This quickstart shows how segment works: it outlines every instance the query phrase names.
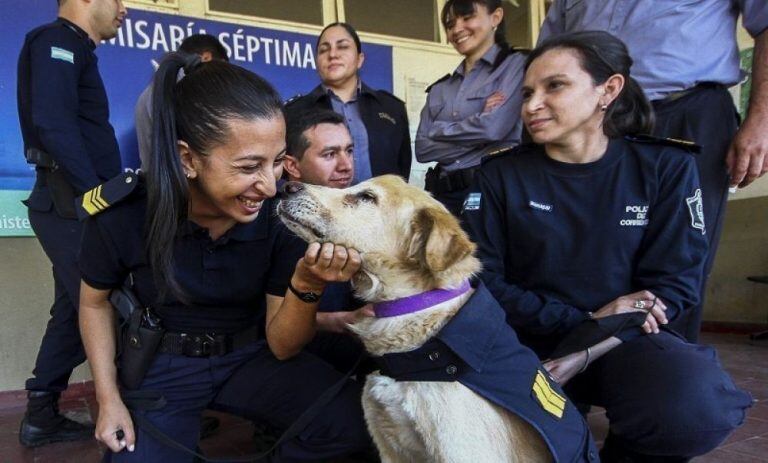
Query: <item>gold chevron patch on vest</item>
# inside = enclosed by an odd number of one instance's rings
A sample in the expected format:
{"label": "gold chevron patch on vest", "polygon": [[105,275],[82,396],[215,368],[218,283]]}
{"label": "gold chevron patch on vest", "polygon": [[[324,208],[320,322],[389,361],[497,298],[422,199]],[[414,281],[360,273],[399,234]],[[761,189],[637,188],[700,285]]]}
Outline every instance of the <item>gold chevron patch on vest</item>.
{"label": "gold chevron patch on vest", "polygon": [[565,409],[566,399],[554,390],[550,383],[541,371],[538,371],[532,387],[532,391],[534,396],[545,411],[558,418],[562,418]]}
{"label": "gold chevron patch on vest", "polygon": [[103,210],[110,205],[107,203],[101,195],[102,189],[102,185],[100,185],[90,190],[83,195],[82,204],[83,208],[87,211],[89,215],[93,215]]}

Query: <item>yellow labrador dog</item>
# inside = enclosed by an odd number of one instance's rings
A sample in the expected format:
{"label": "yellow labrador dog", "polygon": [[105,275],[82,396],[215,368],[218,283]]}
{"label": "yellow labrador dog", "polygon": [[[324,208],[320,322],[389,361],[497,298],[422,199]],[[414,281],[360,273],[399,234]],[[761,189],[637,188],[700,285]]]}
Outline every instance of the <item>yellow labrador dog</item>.
{"label": "yellow labrador dog", "polygon": [[[468,284],[468,279],[481,268],[473,254],[475,247],[450,213],[427,193],[394,176],[382,176],[343,190],[293,183],[286,184],[277,211],[286,226],[307,241],[330,242],[357,249],[362,254],[362,267],[352,282],[355,294],[365,301],[373,302],[377,317],[368,318],[349,327],[360,337],[369,353],[380,359],[393,359],[400,353],[416,353],[441,333],[475,292]],[[556,446],[546,444],[540,427],[529,423],[536,420],[557,426],[566,410],[564,397],[545,378],[534,355],[521,346],[526,356],[525,400],[529,400],[540,416],[525,420],[449,376],[463,373],[459,362],[444,348],[428,352],[423,360],[441,365],[437,379],[420,380],[418,372],[393,373],[398,364],[370,374],[364,387],[363,404],[367,425],[384,462],[523,462],[582,461],[579,457],[557,455]],[[483,344],[503,334],[515,338],[501,315],[496,326],[477,325],[472,332]],[[574,454],[582,452],[590,441],[586,426],[577,424],[578,443]]]}

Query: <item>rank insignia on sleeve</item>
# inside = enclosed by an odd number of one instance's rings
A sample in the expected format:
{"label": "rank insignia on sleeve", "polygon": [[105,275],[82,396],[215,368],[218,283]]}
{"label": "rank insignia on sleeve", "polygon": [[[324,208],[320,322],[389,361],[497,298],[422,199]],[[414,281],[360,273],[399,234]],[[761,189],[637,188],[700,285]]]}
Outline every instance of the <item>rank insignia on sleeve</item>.
{"label": "rank insignia on sleeve", "polygon": [[82,220],[90,216],[96,215],[116,203],[127,197],[134,190],[138,183],[138,176],[133,173],[126,172],[117,176],[102,184],[88,191],[76,200],[78,218]]}
{"label": "rank insignia on sleeve", "polygon": [[705,228],[702,193],[701,189],[697,189],[693,196],[686,198],[686,202],[691,219],[691,227],[697,230],[700,230],[702,234],[706,234]]}
{"label": "rank insignia on sleeve", "polygon": [[68,62],[74,65],[74,55],[71,51],[57,47],[51,47],[51,58],[60,60]]}
{"label": "rank insignia on sleeve", "polygon": [[534,397],[543,409],[558,419],[562,418],[565,409],[566,401],[564,397],[554,390],[549,381],[542,372],[538,370],[532,386],[532,392]]}

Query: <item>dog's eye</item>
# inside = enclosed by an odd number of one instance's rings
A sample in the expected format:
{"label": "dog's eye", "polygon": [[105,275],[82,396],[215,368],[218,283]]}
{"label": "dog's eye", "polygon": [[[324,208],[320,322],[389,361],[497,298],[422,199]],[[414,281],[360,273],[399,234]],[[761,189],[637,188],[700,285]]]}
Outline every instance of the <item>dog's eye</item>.
{"label": "dog's eye", "polygon": [[359,200],[375,204],[377,203],[377,198],[375,194],[371,191],[369,190],[366,190],[359,192],[356,196]]}

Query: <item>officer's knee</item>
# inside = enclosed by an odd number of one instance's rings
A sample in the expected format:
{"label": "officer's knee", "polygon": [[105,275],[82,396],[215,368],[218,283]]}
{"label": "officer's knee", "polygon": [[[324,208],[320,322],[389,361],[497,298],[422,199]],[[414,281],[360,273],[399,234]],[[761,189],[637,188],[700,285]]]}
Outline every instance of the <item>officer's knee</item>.
{"label": "officer's knee", "polygon": [[663,396],[657,398],[653,407],[649,407],[647,418],[649,423],[641,437],[636,440],[637,450],[654,455],[668,455],[692,457],[706,453],[714,449],[724,441],[730,433],[743,423],[746,411],[751,405],[752,401],[750,395],[736,388],[729,377],[719,366],[713,355],[692,356],[689,361],[693,363],[695,373],[684,376],[677,376],[667,384],[665,390],[657,392]]}

